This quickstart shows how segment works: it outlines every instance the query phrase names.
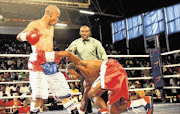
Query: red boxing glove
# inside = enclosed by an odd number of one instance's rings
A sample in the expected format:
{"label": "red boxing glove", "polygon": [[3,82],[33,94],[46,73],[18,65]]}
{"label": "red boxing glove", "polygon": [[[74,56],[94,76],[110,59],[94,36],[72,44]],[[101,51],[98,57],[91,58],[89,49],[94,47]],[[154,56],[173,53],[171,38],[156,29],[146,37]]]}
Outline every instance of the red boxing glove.
{"label": "red boxing glove", "polygon": [[40,35],[38,31],[32,31],[28,33],[26,37],[26,38],[32,46],[33,45],[34,45],[39,41],[41,34]]}
{"label": "red boxing glove", "polygon": [[55,60],[56,64],[59,64],[61,59],[61,57],[58,57],[58,52],[55,52],[55,57],[54,62]]}
{"label": "red boxing glove", "polygon": [[45,52],[46,51],[40,50],[37,52],[37,60],[39,64],[43,64],[46,63]]}

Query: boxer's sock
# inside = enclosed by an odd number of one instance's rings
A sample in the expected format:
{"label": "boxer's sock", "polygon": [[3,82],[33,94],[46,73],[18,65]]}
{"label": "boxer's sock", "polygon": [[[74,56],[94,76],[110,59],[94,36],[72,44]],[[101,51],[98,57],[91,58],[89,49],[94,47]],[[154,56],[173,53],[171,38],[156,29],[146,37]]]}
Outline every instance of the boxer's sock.
{"label": "boxer's sock", "polygon": [[98,110],[98,114],[109,114],[109,110],[106,108]]}
{"label": "boxer's sock", "polygon": [[66,103],[62,105],[67,109],[70,114],[72,110],[76,109],[76,107],[73,100],[71,100]]}
{"label": "boxer's sock", "polygon": [[34,113],[35,111],[35,113],[38,112],[38,111],[40,107],[35,107],[35,103],[33,102],[31,102],[30,109],[30,111]]}
{"label": "boxer's sock", "polygon": [[79,114],[85,114],[85,110],[84,112],[81,108],[78,110]]}

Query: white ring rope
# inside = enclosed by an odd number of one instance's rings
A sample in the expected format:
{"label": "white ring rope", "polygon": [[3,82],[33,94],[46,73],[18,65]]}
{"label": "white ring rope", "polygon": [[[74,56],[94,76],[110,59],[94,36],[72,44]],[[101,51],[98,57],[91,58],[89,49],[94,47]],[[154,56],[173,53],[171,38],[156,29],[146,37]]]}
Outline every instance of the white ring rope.
{"label": "white ring rope", "polygon": [[[33,96],[29,95],[25,95],[21,96],[17,96],[5,97],[0,97],[0,99],[7,99],[20,98],[30,98]],[[137,89],[129,89],[129,91],[136,91],[149,90],[153,90],[156,88],[139,88]],[[180,87],[178,86],[173,86],[175,87],[169,86],[162,88],[165,89],[180,89]],[[77,93],[71,93],[71,95],[81,95],[81,92]],[[50,96],[52,96],[51,93]]]}
{"label": "white ring rope", "polygon": [[[150,55],[106,55],[109,57],[119,58],[120,57],[150,57]],[[28,57],[31,55],[27,54],[0,54],[0,57]],[[176,50],[172,51],[163,53],[161,53],[161,55],[165,55],[177,53],[180,53],[180,50]]]}
{"label": "white ring rope", "polygon": [[[137,89],[129,89],[129,91],[135,91],[148,90],[153,90],[157,88],[139,88]],[[165,89],[180,89],[180,86],[172,86],[174,87],[170,86],[166,86],[162,88]]]}
{"label": "white ring rope", "polygon": [[164,89],[180,89],[180,86],[165,86]]}
{"label": "white ring rope", "polygon": [[[29,72],[29,70],[0,70],[0,72]],[[64,69],[59,69],[59,71],[63,72],[67,70]]]}
{"label": "white ring rope", "polygon": [[[0,82],[0,84],[16,84],[29,83],[29,81],[16,81],[12,82]],[[80,80],[67,80],[67,82],[80,82]]]}
{"label": "white ring rope", "polygon": [[174,64],[168,65],[164,65],[162,66],[166,68],[167,67],[175,67],[180,66],[180,62],[179,64]]}
{"label": "white ring rope", "polygon": [[[148,55],[106,55],[109,57],[119,58],[120,57],[151,57]],[[0,54],[0,57],[30,57],[30,55],[28,54]]]}
{"label": "white ring rope", "polygon": [[30,57],[30,55],[28,54],[0,54],[0,57]]}
{"label": "white ring rope", "polygon": [[164,75],[163,78],[169,78],[180,77],[180,74],[177,74],[173,75]]}
{"label": "white ring rope", "polygon": [[[153,79],[152,75],[151,77],[131,77],[127,79],[129,80],[148,80]],[[163,78],[176,78],[180,77],[180,74],[177,74],[173,75],[163,75]]]}
{"label": "white ring rope", "polygon": [[[14,105],[11,107],[5,107],[5,109],[10,109],[24,107],[22,106],[14,106]],[[51,106],[53,104],[50,103],[48,104],[44,104],[44,106]],[[63,103],[57,103],[57,105],[63,105]],[[30,106],[29,104],[28,106]]]}
{"label": "white ring rope", "polygon": [[109,57],[116,58],[120,58],[125,57],[123,58],[127,57],[125,58],[130,57],[150,57],[150,55],[106,55]]}
{"label": "white ring rope", "polygon": [[[154,78],[152,77],[132,77],[128,78],[128,80],[149,80]],[[29,81],[16,81],[12,82],[0,82],[0,84],[16,84],[29,83]],[[180,74],[175,74],[177,75],[163,75],[163,78],[176,78],[180,77]],[[80,80],[67,80],[67,82],[80,82]]]}
{"label": "white ring rope", "polygon": [[131,78],[128,78],[128,80],[149,80],[153,78],[154,77],[135,77]]}
{"label": "white ring rope", "polygon": [[139,88],[137,89],[129,89],[129,91],[136,91],[149,90],[153,90],[155,88]]}
{"label": "white ring rope", "polygon": [[[149,80],[154,78],[152,77],[132,77],[128,78],[128,80]],[[177,74],[173,75],[163,75],[163,78],[176,78],[180,77],[180,74]]]}
{"label": "white ring rope", "polygon": [[143,70],[152,69],[152,67],[133,67],[129,68],[123,68],[126,70]]}
{"label": "white ring rope", "polygon": [[[6,97],[0,97],[0,99],[8,99],[21,98],[31,98],[33,96],[31,95],[24,95],[20,96],[16,96]],[[81,92],[77,92],[79,93],[71,93],[71,95],[81,95]],[[54,96],[51,94],[49,94],[49,96]]]}
{"label": "white ring rope", "polygon": [[[150,67],[133,67],[129,68],[123,68],[126,70],[140,70],[153,69]],[[0,70],[0,72],[29,72],[29,70]],[[61,72],[66,70],[64,69],[59,69]]]}
{"label": "white ring rope", "polygon": [[162,55],[167,55],[176,53],[180,53],[180,50],[176,50],[172,51],[163,53],[160,54]]}
{"label": "white ring rope", "polygon": [[[145,70],[152,69],[152,67],[133,67],[129,68],[123,68],[126,70]],[[0,70],[0,72],[29,72],[29,70]],[[163,66],[164,68],[171,67],[175,67],[180,66],[180,63],[178,64],[165,65]],[[64,69],[58,69],[62,72],[66,70]]]}

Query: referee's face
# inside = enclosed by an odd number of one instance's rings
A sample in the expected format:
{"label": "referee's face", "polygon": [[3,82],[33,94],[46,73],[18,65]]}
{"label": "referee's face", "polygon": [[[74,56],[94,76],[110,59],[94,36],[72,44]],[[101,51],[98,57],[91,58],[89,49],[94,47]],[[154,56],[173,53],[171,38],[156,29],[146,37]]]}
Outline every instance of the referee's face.
{"label": "referee's face", "polygon": [[90,31],[89,27],[85,26],[83,26],[80,28],[80,32],[79,33],[82,38],[86,40],[87,40],[90,35]]}

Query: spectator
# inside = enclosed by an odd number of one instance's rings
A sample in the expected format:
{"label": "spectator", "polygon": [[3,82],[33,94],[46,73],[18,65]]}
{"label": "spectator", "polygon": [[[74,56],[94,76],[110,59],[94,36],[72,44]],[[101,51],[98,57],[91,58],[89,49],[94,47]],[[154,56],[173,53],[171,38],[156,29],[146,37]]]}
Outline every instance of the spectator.
{"label": "spectator", "polygon": [[[15,114],[19,113],[19,106],[21,106],[21,102],[18,98],[14,98],[13,103],[13,113]],[[18,96],[18,93],[14,93],[14,96]]]}
{"label": "spectator", "polygon": [[6,114],[5,106],[4,105],[0,105],[0,114]]}
{"label": "spectator", "polygon": [[0,97],[5,96],[11,97],[9,96],[11,96],[9,92],[7,91],[6,90],[6,86],[5,85],[1,87],[0,96]]}
{"label": "spectator", "polygon": [[30,106],[28,106],[28,102],[25,100],[24,99],[23,106],[19,108],[19,114],[26,113],[30,113]]}
{"label": "spectator", "polygon": [[[148,69],[143,70],[141,72],[141,76],[146,77],[150,77],[150,70]],[[149,67],[149,64],[145,63],[144,62],[144,67]]]}
{"label": "spectator", "polygon": [[11,92],[9,84],[4,85],[6,86],[6,92],[10,94],[11,96]]}
{"label": "spectator", "polygon": [[[71,91],[73,93],[79,93],[79,91],[76,87],[75,83],[70,83]],[[79,99],[78,96],[78,95],[73,96],[75,95],[71,96],[73,97],[77,97],[75,98]]]}
{"label": "spectator", "polygon": [[20,81],[26,81],[26,79],[28,75],[28,73],[26,72],[20,72],[18,77]]}
{"label": "spectator", "polygon": [[[179,104],[180,102],[180,89],[177,89],[177,97]],[[177,81],[177,86],[180,86],[180,78],[178,78]]]}
{"label": "spectator", "polygon": [[[129,93],[130,97],[130,100],[135,100],[140,98],[140,95],[138,94],[134,91],[130,91],[130,95]],[[131,85],[133,86],[130,86],[130,89],[135,89],[135,86]]]}
{"label": "spectator", "polygon": [[4,102],[1,98],[0,103],[0,105],[4,105]]}
{"label": "spectator", "polygon": [[[13,100],[11,99],[4,99],[3,102],[5,107],[12,107],[13,105]],[[8,112],[10,112],[10,109],[5,110]],[[2,96],[5,97],[7,97],[7,95]]]}
{"label": "spectator", "polygon": [[[177,81],[176,80],[178,79],[174,78],[171,78],[170,80],[170,84],[172,87],[177,86]],[[177,91],[174,87],[172,90],[171,88],[171,93],[173,96],[173,97],[178,95]]]}
{"label": "spectator", "polygon": [[[145,97],[145,93],[144,90],[136,90],[135,93],[136,91],[137,95],[138,93],[141,98],[144,97]],[[138,81],[135,82],[137,88],[139,88],[137,89],[141,88],[141,83]]]}
{"label": "spectator", "polygon": [[23,83],[23,85],[24,86],[20,87],[20,93],[22,93],[22,94],[28,91],[28,87],[26,83]]}
{"label": "spectator", "polygon": [[[146,80],[146,82],[147,83],[143,84],[143,88],[151,88],[152,87],[149,81],[150,80]],[[151,94],[151,90],[145,90],[145,92],[146,96],[150,96]]]}
{"label": "spectator", "polygon": [[[173,75],[172,69],[170,68],[166,68],[165,72],[162,74],[167,75]],[[170,80],[169,78],[165,78],[164,80],[165,82],[165,86],[170,86],[170,82],[169,84]]]}
{"label": "spectator", "polygon": [[22,94],[20,91],[20,86],[19,86],[16,88],[16,92],[18,96],[21,96]]}
{"label": "spectator", "polygon": [[17,88],[16,84],[13,84],[13,86],[10,86],[10,88],[13,94],[14,93],[16,92],[16,88]]}

